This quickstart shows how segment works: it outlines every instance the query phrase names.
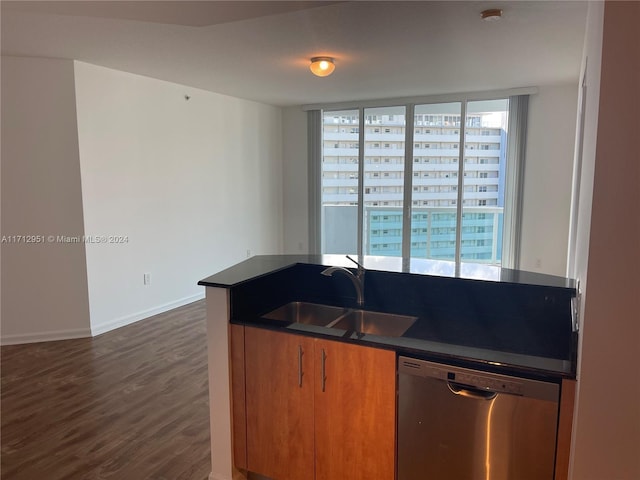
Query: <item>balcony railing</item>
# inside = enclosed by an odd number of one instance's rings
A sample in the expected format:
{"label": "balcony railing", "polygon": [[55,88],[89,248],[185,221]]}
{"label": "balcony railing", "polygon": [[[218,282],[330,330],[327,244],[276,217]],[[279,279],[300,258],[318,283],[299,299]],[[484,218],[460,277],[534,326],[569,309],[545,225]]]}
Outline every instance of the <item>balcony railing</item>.
{"label": "balcony railing", "polygon": [[[410,249],[412,258],[417,258],[455,260],[457,209],[448,207],[413,207],[411,211],[411,226]],[[461,261],[501,265],[502,251],[503,207],[463,207],[461,226]],[[383,207],[366,205],[364,209],[363,228],[363,253],[367,255],[402,256],[402,237],[397,233],[402,231],[402,217],[403,211],[401,207]],[[357,205],[323,205],[323,253],[353,253],[357,251],[357,223],[352,220],[356,218]],[[330,251],[325,246],[339,244],[342,251]],[[346,242],[326,241],[336,238],[350,239]]]}

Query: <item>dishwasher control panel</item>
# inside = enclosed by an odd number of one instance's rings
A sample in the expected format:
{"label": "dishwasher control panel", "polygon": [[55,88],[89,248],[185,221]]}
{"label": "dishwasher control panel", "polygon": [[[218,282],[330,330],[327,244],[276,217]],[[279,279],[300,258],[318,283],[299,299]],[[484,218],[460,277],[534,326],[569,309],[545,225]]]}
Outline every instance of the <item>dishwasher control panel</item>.
{"label": "dishwasher control panel", "polygon": [[522,395],[522,384],[519,382],[503,379],[490,378],[485,375],[481,375],[469,373],[461,373],[447,372],[447,380],[460,384],[484,390],[488,390],[500,393],[507,393],[519,395]]}
{"label": "dishwasher control panel", "polygon": [[451,384],[469,387],[479,390],[512,395],[542,397],[556,402],[559,388],[556,384],[485,372],[426,361],[424,360],[400,356],[399,360],[398,373],[429,378],[435,378]]}

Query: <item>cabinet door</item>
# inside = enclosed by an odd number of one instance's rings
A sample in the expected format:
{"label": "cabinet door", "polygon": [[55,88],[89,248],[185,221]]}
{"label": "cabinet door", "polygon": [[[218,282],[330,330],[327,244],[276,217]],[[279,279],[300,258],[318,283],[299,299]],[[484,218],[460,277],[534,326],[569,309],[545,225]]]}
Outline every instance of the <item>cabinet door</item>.
{"label": "cabinet door", "polygon": [[279,480],[308,480],[314,478],[313,395],[313,339],[297,335],[247,327],[245,333],[246,410],[247,418],[247,467],[250,471]]}
{"label": "cabinet door", "polygon": [[395,352],[329,341],[317,340],[315,348],[317,378],[315,384],[316,480],[334,480],[339,479],[360,480],[393,480],[395,476],[396,361]]}

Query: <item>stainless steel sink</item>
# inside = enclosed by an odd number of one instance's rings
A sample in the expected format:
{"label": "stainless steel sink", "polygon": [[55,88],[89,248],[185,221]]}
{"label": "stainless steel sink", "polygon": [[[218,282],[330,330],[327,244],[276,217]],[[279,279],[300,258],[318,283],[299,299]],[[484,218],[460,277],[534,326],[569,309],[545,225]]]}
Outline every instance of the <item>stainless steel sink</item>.
{"label": "stainless steel sink", "polygon": [[413,324],[417,319],[417,317],[351,309],[326,305],[295,301],[284,305],[262,316],[262,318],[290,323],[295,323],[318,326],[389,337],[398,337],[403,335]]}
{"label": "stainless steel sink", "polygon": [[398,337],[403,335],[413,324],[418,319],[416,317],[359,310],[351,310],[343,316],[327,326],[331,328],[353,331],[360,333],[377,335],[391,337]]}
{"label": "stainless steel sink", "polygon": [[284,305],[262,316],[262,318],[293,323],[299,323],[308,325],[325,326],[334,321],[349,311],[346,308],[296,301]]}

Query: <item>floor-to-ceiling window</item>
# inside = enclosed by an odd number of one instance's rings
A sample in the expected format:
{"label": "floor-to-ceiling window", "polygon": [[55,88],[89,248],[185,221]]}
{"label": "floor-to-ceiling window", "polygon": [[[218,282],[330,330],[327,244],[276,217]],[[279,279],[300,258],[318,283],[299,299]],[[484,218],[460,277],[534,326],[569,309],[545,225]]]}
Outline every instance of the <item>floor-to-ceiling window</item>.
{"label": "floor-to-ceiling window", "polygon": [[[514,114],[507,97],[487,100],[464,100],[444,103],[412,103],[322,111],[319,124],[321,138],[319,196],[321,253],[343,253],[435,259],[511,266],[511,259],[504,259],[503,239],[513,238],[504,235],[505,214],[514,215],[517,194],[506,195],[508,183],[517,184],[517,176],[507,174],[520,160],[515,154],[507,155],[507,146],[510,139],[509,116]],[[517,222],[509,221],[506,228],[516,228]],[[513,191],[518,185],[508,185]]]}

